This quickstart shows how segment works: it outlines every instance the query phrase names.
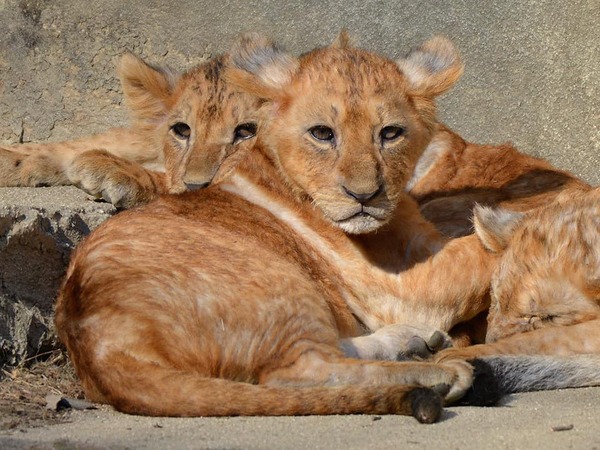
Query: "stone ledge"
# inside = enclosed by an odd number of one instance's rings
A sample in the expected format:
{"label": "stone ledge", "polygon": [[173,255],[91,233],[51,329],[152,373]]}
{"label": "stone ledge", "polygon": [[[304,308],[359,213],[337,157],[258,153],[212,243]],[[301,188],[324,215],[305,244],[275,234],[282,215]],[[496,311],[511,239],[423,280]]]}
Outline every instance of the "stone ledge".
{"label": "stone ledge", "polygon": [[53,187],[49,188],[0,188],[0,366],[18,364],[26,359],[53,349],[57,344],[53,328],[53,304],[73,249],[90,231],[116,212],[111,204],[95,202],[83,192],[73,187]]}

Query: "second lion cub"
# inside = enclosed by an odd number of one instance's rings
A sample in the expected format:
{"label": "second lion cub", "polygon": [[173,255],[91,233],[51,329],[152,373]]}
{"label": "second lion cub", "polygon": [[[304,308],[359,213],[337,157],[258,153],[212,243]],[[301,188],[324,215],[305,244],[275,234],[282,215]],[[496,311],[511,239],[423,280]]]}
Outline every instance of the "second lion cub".
{"label": "second lion cub", "polygon": [[550,204],[525,214],[487,208],[476,208],[475,227],[478,236],[490,251],[503,253],[492,279],[492,303],[488,318],[487,343],[464,348],[444,350],[435,357],[439,361],[458,359],[483,358],[492,364],[500,382],[498,387],[504,393],[533,390],[600,385],[600,246],[600,188],[592,189],[581,188],[565,190]]}
{"label": "second lion cub", "polygon": [[600,229],[600,188],[592,190],[569,190],[560,195],[553,204],[540,208],[525,215],[508,211],[478,208],[475,221],[477,234],[491,251],[504,252],[492,280],[492,305],[489,312],[486,344],[448,351],[440,354],[440,358],[463,355],[467,357],[500,354],[568,355],[592,353],[600,354]]}
{"label": "second lion cub", "polygon": [[30,186],[75,185],[94,196],[101,197],[120,208],[127,208],[150,201],[161,194],[183,192],[189,184],[204,186],[212,181],[221,165],[236,152],[250,147],[257,129],[256,112],[260,106],[260,100],[253,96],[240,92],[228,84],[223,76],[229,60],[228,56],[218,56],[195,67],[179,76],[168,70],[151,66],[132,54],[125,54],[120,61],[118,70],[131,121],[127,128],[115,128],[101,134],[60,143],[26,144],[0,148],[0,186]]}

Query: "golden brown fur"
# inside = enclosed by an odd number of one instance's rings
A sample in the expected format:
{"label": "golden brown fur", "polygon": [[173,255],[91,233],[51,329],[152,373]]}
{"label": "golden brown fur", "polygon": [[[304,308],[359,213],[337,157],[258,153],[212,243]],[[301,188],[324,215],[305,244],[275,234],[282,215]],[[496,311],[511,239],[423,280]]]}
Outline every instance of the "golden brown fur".
{"label": "golden brown fur", "polygon": [[[417,161],[436,128],[434,98],[454,84],[463,69],[450,42],[436,37],[399,64],[347,45],[316,50],[296,60],[257,35],[243,38],[232,53],[233,69],[227,73],[231,83],[265,100],[258,142],[220,180],[202,191],[164,197],[150,205],[120,214],[101,226],[76,250],[55,310],[57,329],[70,354],[88,398],[109,403],[125,412],[156,415],[395,413],[417,415],[421,421],[433,421],[440,412],[429,401],[427,409],[409,401],[415,386],[447,385],[446,401],[460,397],[471,384],[471,368],[461,361],[446,365],[357,360],[343,356],[340,340],[398,323],[422,323],[448,329],[455,321],[476,315],[484,305],[426,298],[427,272],[438,263],[425,260],[443,245],[443,238],[418,213],[416,205],[403,191]],[[419,264],[418,277],[403,276]]]}
{"label": "golden brown fur", "polygon": [[[439,124],[431,142],[418,163],[413,178],[409,184],[409,193],[418,201],[421,213],[445,235],[452,238],[435,257],[439,259],[445,258],[444,264],[439,264],[432,275],[436,281],[435,285],[443,287],[444,295],[451,296],[460,295],[460,290],[473,286],[466,291],[471,293],[473,301],[481,305],[480,314],[471,322],[469,317],[462,317],[450,331],[457,345],[462,346],[483,341],[485,334],[485,313],[489,305],[489,289],[492,273],[497,263],[498,254],[489,252],[474,233],[473,222],[473,210],[476,205],[505,208],[513,211],[522,212],[533,210],[550,202],[564,191],[589,188],[586,184],[569,173],[555,168],[546,161],[521,153],[509,145],[493,146],[468,143],[455,133]],[[456,286],[459,292],[455,292],[448,286]]]}
{"label": "golden brown fur", "polygon": [[203,186],[212,181],[221,163],[235,151],[249,146],[256,131],[256,111],[260,104],[256,98],[233,89],[223,78],[223,72],[228,60],[226,56],[214,58],[177,77],[165,69],[152,67],[130,53],[121,58],[119,72],[126,102],[132,119],[130,127],[113,129],[105,133],[72,141],[50,144],[29,144],[0,148],[0,186],[75,185],[122,208],[126,208],[151,200],[159,194],[182,192],[187,188],[185,183]]}
{"label": "golden brown fur", "polygon": [[481,209],[477,212],[476,228],[484,243],[493,251],[504,252],[492,281],[492,301],[488,321],[487,343],[459,350],[447,350],[439,355],[440,359],[510,354],[551,355],[600,354],[600,234],[600,190],[567,190],[553,202],[524,216],[504,211]]}

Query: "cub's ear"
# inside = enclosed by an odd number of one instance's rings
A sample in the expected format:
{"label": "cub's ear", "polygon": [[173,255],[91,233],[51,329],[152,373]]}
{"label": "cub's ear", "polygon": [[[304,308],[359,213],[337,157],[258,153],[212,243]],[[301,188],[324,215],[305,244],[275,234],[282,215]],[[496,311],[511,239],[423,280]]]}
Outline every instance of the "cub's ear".
{"label": "cub's ear", "polygon": [[335,48],[339,48],[344,49],[353,48],[354,46],[353,40],[350,35],[346,29],[342,29],[336,38],[329,47]]}
{"label": "cub's ear", "polygon": [[118,71],[126,103],[132,114],[134,121],[152,122],[166,113],[166,101],[171,94],[177,78],[169,70],[153,67],[131,53],[127,53],[122,56],[119,62]]}
{"label": "cub's ear", "polygon": [[452,42],[446,38],[440,36],[436,36],[410,52],[406,57],[397,61],[398,65],[408,79],[413,94],[421,96],[434,97],[445,92],[453,86],[463,73],[463,67],[459,54]]}
{"label": "cub's ear", "polygon": [[522,221],[525,214],[498,208],[495,209],[481,206],[476,206],[474,210],[474,220],[475,231],[482,243],[484,247],[493,252],[498,253],[504,251],[507,247],[515,227]]}
{"label": "cub's ear", "polygon": [[288,54],[270,40],[256,33],[244,34],[239,41],[234,45],[230,53],[231,65],[227,72],[227,79],[242,90],[263,99],[271,100],[279,97],[282,93],[282,89],[289,83],[299,67],[298,60]]}

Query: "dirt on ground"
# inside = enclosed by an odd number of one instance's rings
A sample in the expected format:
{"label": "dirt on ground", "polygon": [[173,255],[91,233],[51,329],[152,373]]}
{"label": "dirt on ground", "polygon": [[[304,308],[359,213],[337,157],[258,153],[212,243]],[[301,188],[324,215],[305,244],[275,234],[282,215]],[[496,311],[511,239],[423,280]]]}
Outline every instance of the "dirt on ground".
{"label": "dirt on ground", "polygon": [[26,361],[18,367],[9,367],[0,370],[0,431],[30,428],[68,422],[70,415],[70,409],[56,410],[56,402],[46,398],[50,396],[54,399],[62,397],[78,399],[83,399],[83,391],[78,381],[73,367],[63,351],[54,351],[42,361]]}

